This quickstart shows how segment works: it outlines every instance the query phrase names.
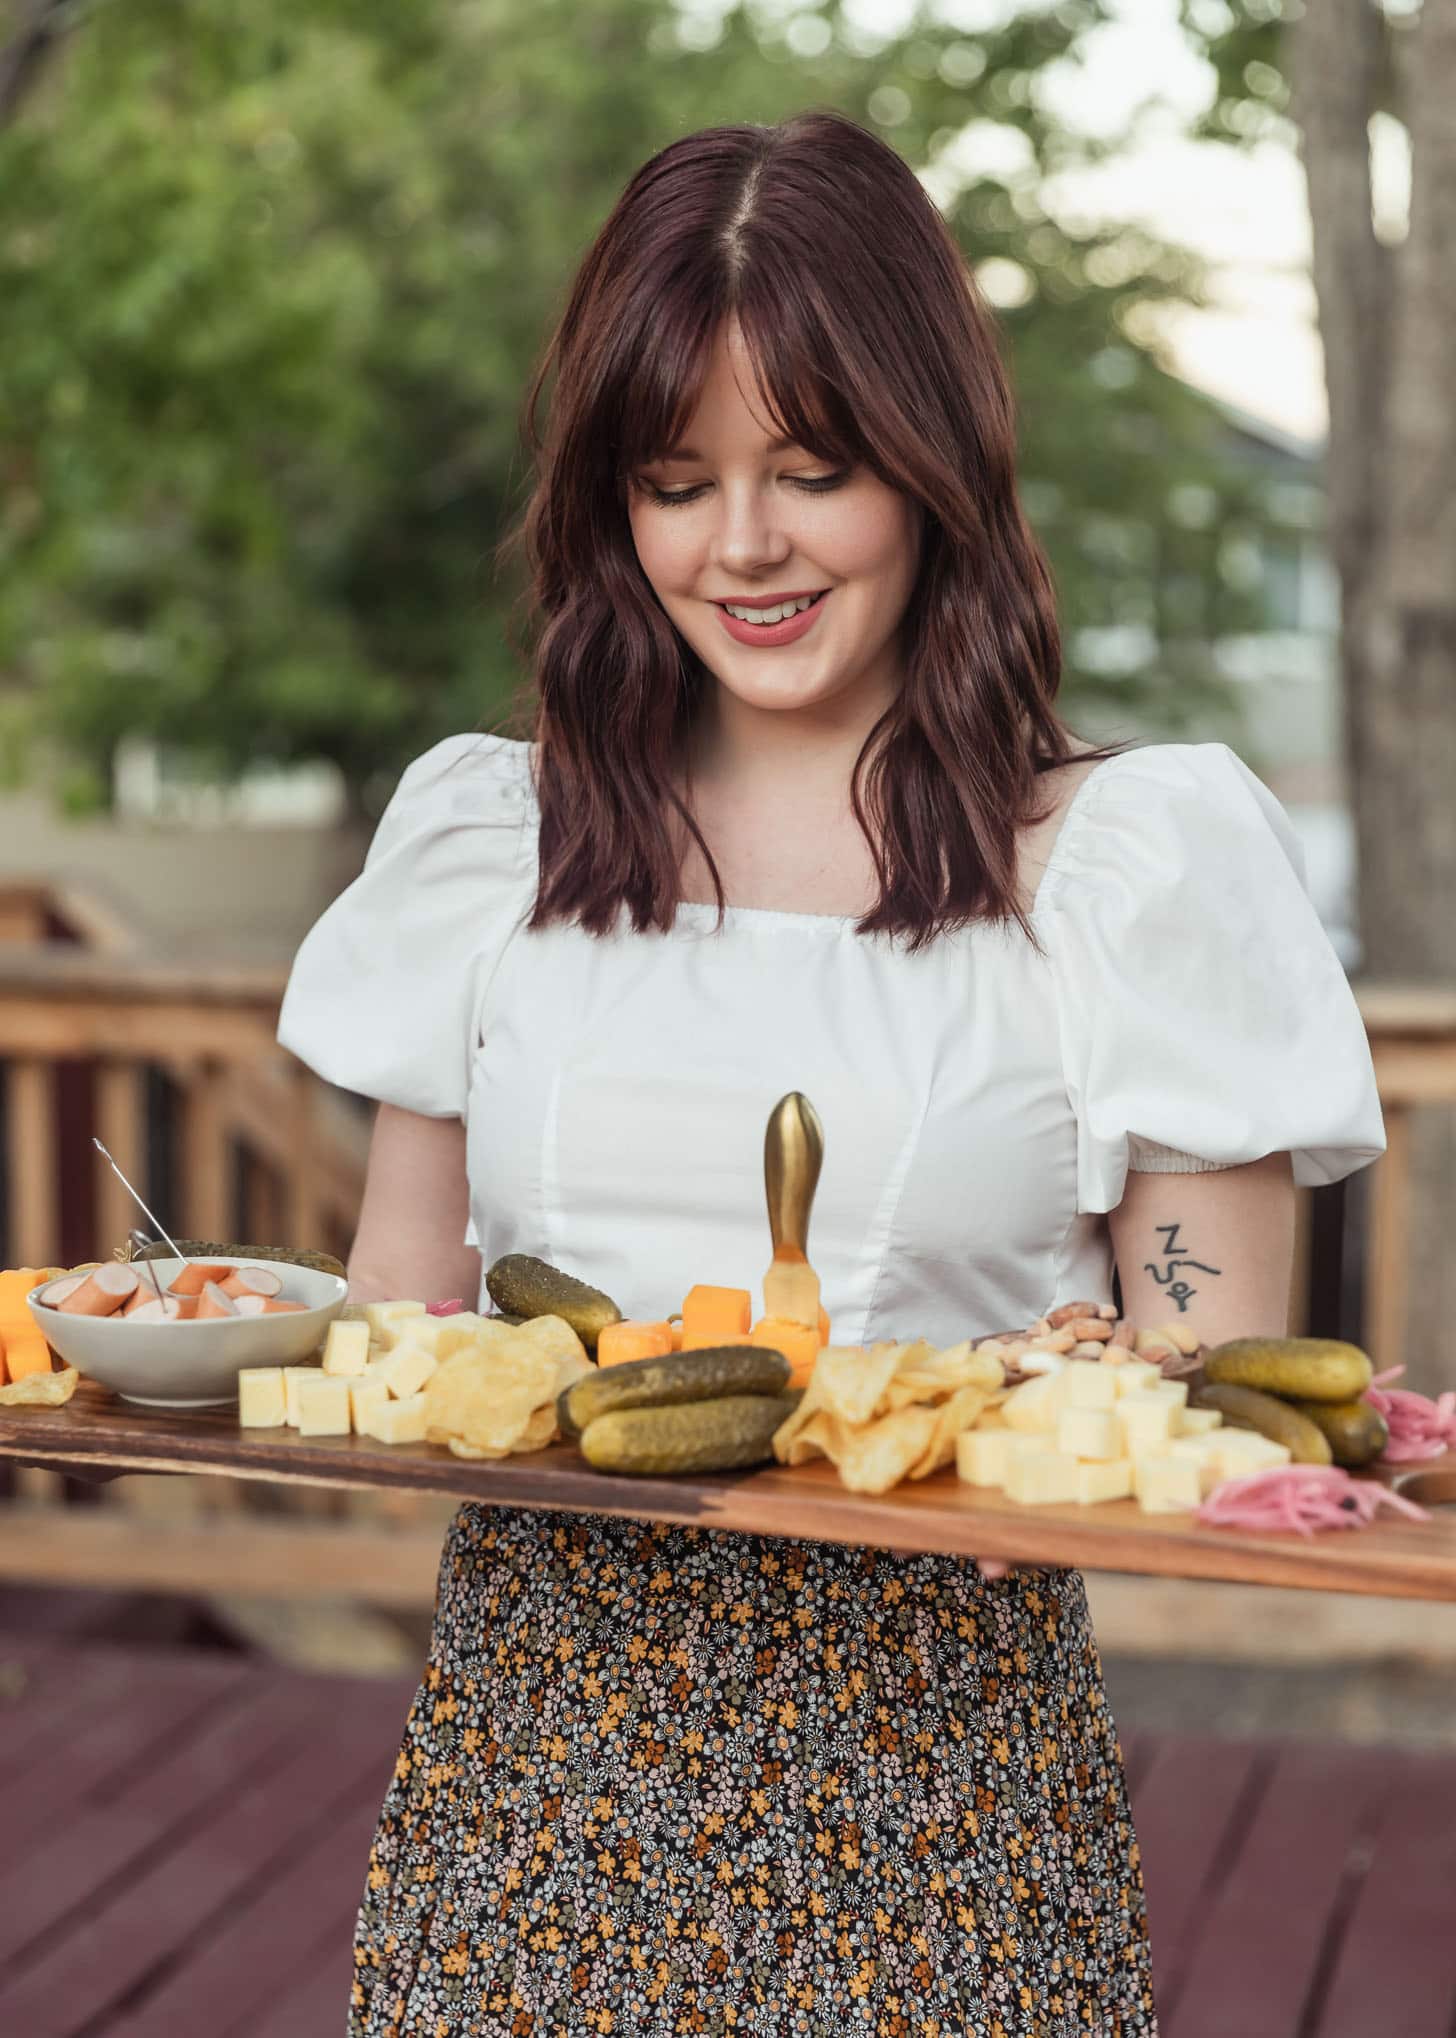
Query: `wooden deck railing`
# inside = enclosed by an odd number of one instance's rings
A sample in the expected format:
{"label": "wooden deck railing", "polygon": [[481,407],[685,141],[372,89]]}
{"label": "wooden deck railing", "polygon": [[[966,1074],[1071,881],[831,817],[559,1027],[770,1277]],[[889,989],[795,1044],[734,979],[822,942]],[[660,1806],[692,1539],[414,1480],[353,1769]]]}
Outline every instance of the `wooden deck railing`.
{"label": "wooden deck railing", "polygon": [[[146,957],[95,912],[78,940],[79,906],[59,932],[56,902],[18,902],[0,886],[0,1064],[3,1068],[4,1264],[45,1265],[108,1256],[138,1216],[89,1139],[96,1131],[175,1235],[312,1246],[346,1256],[359,1207],[368,1141],[369,1111],[321,1082],[276,1045],[275,1028],[286,972],[280,968],[193,967]],[[1389,1149],[1354,1200],[1338,1189],[1302,1194],[1292,1327],[1335,1331],[1363,1342],[1381,1366],[1400,1357],[1407,1296],[1412,1112],[1426,1105],[1456,1102],[1456,990],[1358,986],[1386,1115]],[[385,1533],[397,1547],[387,1595],[408,1595],[431,1578],[440,1509],[422,1514],[306,1495],[266,1500],[237,1488],[196,1501],[207,1526],[197,1557],[235,1532],[260,1594],[339,1591],[338,1539],[353,1522],[364,1543]],[[92,1535],[107,1579],[160,1586],[157,1519],[132,1513],[125,1481],[48,1549],[41,1518],[62,1489],[49,1474],[23,1475],[0,1551],[0,1575],[85,1576],[84,1532]],[[308,1535],[326,1528],[318,1571],[309,1582]],[[222,1550],[218,1575],[241,1575]],[[360,1566],[361,1597],[377,1566]],[[1349,1321],[1348,1295],[1363,1299]]]}

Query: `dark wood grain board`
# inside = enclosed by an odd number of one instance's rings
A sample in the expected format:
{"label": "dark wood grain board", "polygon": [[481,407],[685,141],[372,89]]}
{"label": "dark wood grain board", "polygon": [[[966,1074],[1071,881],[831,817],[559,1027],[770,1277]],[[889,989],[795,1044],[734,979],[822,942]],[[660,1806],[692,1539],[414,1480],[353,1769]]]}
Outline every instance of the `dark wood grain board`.
{"label": "dark wood grain board", "polygon": [[[701,1477],[629,1478],[596,1472],[567,1444],[494,1462],[469,1462],[430,1444],[387,1446],[362,1437],[305,1438],[290,1430],[241,1430],[231,1410],[172,1411],[135,1408],[85,1381],[64,1409],[0,1409],[0,1456],[51,1464],[75,1463],[144,1471],[178,1471],[347,1488],[388,1488],[436,1493],[487,1504],[584,1512],[898,1550],[976,1555],[1020,1562],[1438,1600],[1456,1600],[1456,1509],[1418,1523],[1388,1515],[1368,1528],[1317,1535],[1257,1535],[1200,1527],[1187,1515],[1145,1515],[1133,1500],[1081,1506],[1021,1506],[996,1491],[965,1486],[950,1469],[876,1497],[847,1492],[828,1461]],[[1402,1467],[1400,1485],[1421,1491],[1421,1467]],[[1456,1473],[1437,1476],[1456,1500]]]}

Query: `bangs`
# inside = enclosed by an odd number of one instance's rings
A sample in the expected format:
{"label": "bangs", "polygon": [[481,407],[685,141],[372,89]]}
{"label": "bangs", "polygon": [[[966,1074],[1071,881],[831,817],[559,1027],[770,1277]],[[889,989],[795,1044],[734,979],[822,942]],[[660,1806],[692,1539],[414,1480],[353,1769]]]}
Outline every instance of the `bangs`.
{"label": "bangs", "polygon": [[782,436],[827,463],[848,464],[871,460],[870,452],[837,391],[834,378],[816,364],[832,358],[828,334],[789,331],[781,303],[773,319],[763,317],[749,294],[746,300],[683,333],[676,345],[659,318],[654,332],[632,348],[619,399],[618,478],[624,480],[638,469],[666,457],[685,435],[699,401],[718,334],[730,317],[738,322],[745,348],[739,359],[751,379],[744,393],[750,407],[773,436]]}

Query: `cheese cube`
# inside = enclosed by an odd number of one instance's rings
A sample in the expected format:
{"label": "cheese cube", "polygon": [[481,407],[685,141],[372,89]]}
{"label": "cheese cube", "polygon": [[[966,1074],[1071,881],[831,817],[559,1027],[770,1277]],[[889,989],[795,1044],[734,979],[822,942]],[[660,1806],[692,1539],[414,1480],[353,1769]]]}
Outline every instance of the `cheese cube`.
{"label": "cheese cube", "polygon": [[1189,1457],[1176,1457],[1170,1451],[1154,1455],[1135,1456],[1133,1478],[1134,1491],[1143,1511],[1151,1513],[1194,1511],[1203,1498],[1199,1464]]}
{"label": "cheese cube", "polygon": [[363,1375],[368,1364],[369,1348],[369,1325],[364,1322],[344,1322],[336,1319],[329,1324],[322,1360],[322,1370],[329,1375],[355,1377]]}
{"label": "cheese cube", "polygon": [[1258,1433],[1224,1426],[1210,1437],[1212,1462],[1220,1480],[1243,1476],[1290,1462],[1291,1454],[1288,1447]]}
{"label": "cheese cube", "polygon": [[382,1380],[367,1378],[350,1381],[350,1405],[353,1428],[358,1434],[370,1434],[367,1419],[369,1412],[389,1404],[391,1400],[386,1383]]}
{"label": "cheese cube", "polygon": [[1171,1402],[1175,1407],[1182,1408],[1186,1406],[1188,1398],[1188,1383],[1186,1379],[1172,1379],[1160,1377],[1141,1391],[1161,1396]]}
{"label": "cheese cube", "polygon": [[347,1435],[351,1432],[350,1387],[348,1380],[324,1374],[321,1370],[314,1370],[310,1378],[301,1379],[297,1390],[298,1408],[298,1428],[301,1435]]}
{"label": "cheese cube", "polygon": [[1087,1359],[1071,1359],[1059,1376],[1060,1387],[1059,1406],[1062,1410],[1077,1408],[1104,1411],[1110,1410],[1118,1399],[1117,1368],[1104,1368],[1100,1362]]}
{"label": "cheese cube", "polygon": [[299,1385],[302,1380],[321,1377],[320,1368],[309,1365],[298,1365],[283,1368],[286,1422],[291,1426],[297,1427],[299,1423],[298,1402]]}
{"label": "cheese cube", "polygon": [[386,1396],[382,1406],[369,1406],[362,1433],[388,1444],[395,1444],[424,1441],[426,1434],[426,1406],[424,1394],[417,1394],[394,1401]]}
{"label": "cheese cube", "polygon": [[284,1373],[282,1368],[256,1368],[239,1371],[239,1426],[268,1428],[283,1426],[287,1419]]}
{"label": "cheese cube", "polygon": [[1190,1461],[1198,1467],[1201,1497],[1206,1497],[1220,1478],[1215,1457],[1216,1443],[1212,1437],[1194,1436],[1190,1437],[1175,1437],[1167,1447],[1167,1456]]}
{"label": "cheese cube", "polygon": [[437,1369],[438,1362],[433,1353],[424,1344],[403,1340],[371,1367],[369,1377],[383,1381],[392,1397],[400,1400],[410,1398],[421,1390]]}
{"label": "cheese cube", "polygon": [[363,1304],[365,1318],[369,1325],[372,1340],[388,1349],[392,1345],[407,1320],[427,1317],[426,1305],[423,1301],[409,1300],[394,1300]]}
{"label": "cheese cube", "polygon": [[1029,1379],[1011,1390],[1001,1406],[1007,1428],[1024,1433],[1050,1432],[1054,1428],[1057,1417],[1057,1397],[1060,1375],[1046,1374]]}
{"label": "cheese cube", "polygon": [[1050,1449],[1027,1448],[1013,1453],[1008,1461],[1005,1487],[1008,1497],[1022,1504],[1046,1504],[1075,1502],[1077,1498],[1077,1466],[1076,1461]]}
{"label": "cheese cube", "polygon": [[1115,1412],[1123,1432],[1126,1454],[1134,1458],[1170,1441],[1177,1404],[1166,1396],[1152,1392],[1135,1392],[1121,1397]]}
{"label": "cheese cube", "polygon": [[1017,1451],[1035,1447],[1029,1438],[1003,1426],[988,1429],[979,1427],[961,1433],[956,1440],[956,1461],[958,1476],[967,1483],[977,1486],[998,1488],[1004,1487],[1010,1458]]}
{"label": "cheese cube", "polygon": [[1084,1505],[1097,1504],[1131,1496],[1133,1489],[1133,1462],[1130,1458],[1120,1457],[1106,1462],[1078,1462],[1077,1467],[1077,1501]]}
{"label": "cheese cube", "polygon": [[1132,1392],[1141,1391],[1162,1379],[1158,1368],[1143,1360],[1133,1359],[1111,1369],[1119,1397]]}
{"label": "cheese cube", "polygon": [[1056,1434],[1056,1446],[1059,1452],[1077,1459],[1112,1461],[1122,1456],[1122,1433],[1116,1417],[1112,1410],[1085,1406],[1063,1408]]}
{"label": "cheese cube", "polygon": [[1190,1408],[1184,1407],[1180,1412],[1175,1427],[1175,1435],[1182,1437],[1203,1436],[1221,1427],[1222,1415],[1217,1409]]}

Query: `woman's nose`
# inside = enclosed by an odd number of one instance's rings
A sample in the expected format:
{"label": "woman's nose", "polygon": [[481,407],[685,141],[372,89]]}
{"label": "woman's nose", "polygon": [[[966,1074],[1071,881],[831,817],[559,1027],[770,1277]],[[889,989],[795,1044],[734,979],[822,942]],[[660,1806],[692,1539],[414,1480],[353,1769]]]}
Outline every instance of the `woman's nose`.
{"label": "woman's nose", "polygon": [[787,558],[792,547],[771,492],[752,487],[734,489],[725,485],[719,492],[720,515],[714,543],[716,563],[729,574],[746,575]]}

